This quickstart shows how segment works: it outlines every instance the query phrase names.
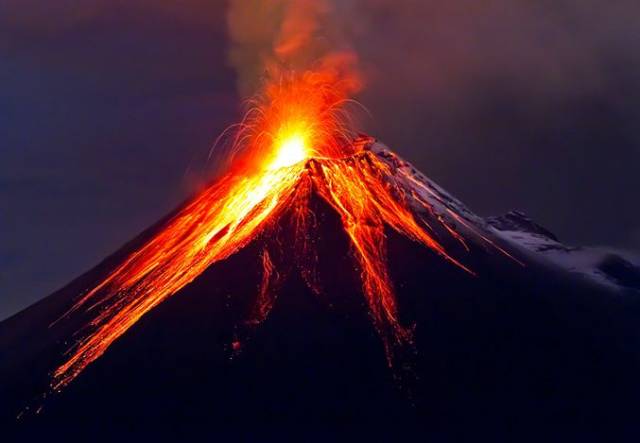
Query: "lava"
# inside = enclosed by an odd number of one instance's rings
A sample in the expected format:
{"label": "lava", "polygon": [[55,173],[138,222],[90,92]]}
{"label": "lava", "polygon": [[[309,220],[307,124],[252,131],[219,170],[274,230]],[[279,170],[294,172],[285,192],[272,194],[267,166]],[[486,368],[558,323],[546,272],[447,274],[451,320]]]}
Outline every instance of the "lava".
{"label": "lava", "polygon": [[[383,340],[388,357],[394,344],[412,343],[411,329],[401,324],[392,283],[387,265],[385,227],[390,228],[430,249],[464,272],[474,273],[451,256],[434,236],[430,227],[414,208],[417,204],[425,214],[434,214],[433,208],[408,187],[413,178],[363,147],[366,143],[354,143],[345,109],[350,87],[332,70],[287,75],[267,85],[263,94],[251,102],[251,107],[236,131],[231,143],[235,160],[224,174],[179,210],[153,237],[123,260],[103,281],[78,298],[65,316],[83,308],[92,318],[53,375],[51,386],[57,392],[69,383],[144,315],[196,278],[212,265],[234,254],[275,225],[286,210],[293,214],[296,221],[297,248],[305,255],[310,246],[304,240],[305,232],[314,222],[314,215],[308,204],[311,193],[317,193],[338,214],[351,243],[352,254],[360,270],[363,291],[375,326]],[[262,253],[263,277],[256,303],[254,319],[257,324],[267,316],[273,304],[272,287],[282,276],[266,248]],[[314,281],[313,270],[304,268],[300,272],[316,293],[320,288]],[[464,241],[442,218],[438,220],[457,240]]]}

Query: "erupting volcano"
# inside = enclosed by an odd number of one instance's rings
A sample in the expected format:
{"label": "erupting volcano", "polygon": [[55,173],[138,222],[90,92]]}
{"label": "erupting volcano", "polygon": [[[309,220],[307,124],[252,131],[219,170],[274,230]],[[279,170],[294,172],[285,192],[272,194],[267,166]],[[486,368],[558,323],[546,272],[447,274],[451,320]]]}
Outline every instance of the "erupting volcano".
{"label": "erupting volcano", "polygon": [[[188,426],[192,435],[231,436],[249,420],[292,428],[306,422],[334,427],[347,420],[375,435],[381,426],[474,435],[478,429],[489,429],[489,435],[500,436],[506,417],[532,424],[562,419],[565,424],[593,416],[628,427],[634,425],[638,397],[636,346],[640,343],[634,297],[618,296],[636,291],[639,271],[619,256],[603,256],[562,245],[553,235],[518,212],[484,220],[374,138],[354,133],[347,111],[354,80],[331,68],[281,75],[252,101],[243,121],[229,129],[220,140],[229,166],[201,191],[106,260],[53,295],[0,324],[0,352],[12,358],[0,360],[0,416],[11,425],[39,437],[73,418],[86,432],[105,432],[104,421],[121,423],[134,420],[146,436],[164,437],[161,426]],[[587,392],[598,400],[583,402]],[[109,427],[113,439],[119,430]]]}
{"label": "erupting volcano", "polygon": [[[285,429],[326,427],[357,426],[377,438],[380,429],[427,431],[448,440],[477,438],[478,432],[496,442],[515,426],[527,434],[541,423],[567,423],[577,436],[591,435],[584,421],[610,437],[609,429],[635,430],[640,397],[638,303],[640,270],[620,256],[564,246],[553,234],[516,211],[500,217],[481,218],[375,138],[357,133],[351,117],[352,95],[360,87],[358,76],[349,73],[350,58],[332,53],[321,58],[315,69],[277,69],[266,76],[260,93],[250,101],[242,121],[226,130],[216,143],[216,164],[224,165],[215,178],[163,220],[146,230],[103,262],[41,302],[0,323],[0,358],[0,400],[0,418],[14,428],[41,438],[60,425],[82,437],[107,434],[113,441],[122,437],[116,424],[135,423],[149,440],[167,438],[161,427],[187,428],[192,436],[237,437],[238,429],[263,434],[262,422]],[[282,40],[274,52],[292,58],[309,33],[293,32],[296,38]],[[299,21],[321,2],[314,1],[292,10]],[[282,29],[298,31],[296,21],[286,21]]]}
{"label": "erupting volcano", "polygon": [[[315,217],[309,206],[310,195],[317,194],[338,214],[351,243],[351,251],[359,270],[362,286],[374,325],[382,337],[389,361],[393,363],[392,346],[412,343],[411,329],[400,323],[392,282],[387,267],[385,226],[427,247],[462,272],[475,274],[464,262],[446,251],[429,223],[436,222],[465,247],[468,240],[455,227],[468,225],[451,211],[437,212],[427,198],[431,189],[404,168],[405,164],[391,153],[381,155],[373,151],[374,139],[362,136],[354,140],[344,105],[349,102],[346,96],[350,86],[332,70],[298,75],[290,74],[267,86],[263,96],[256,100],[233,136],[232,152],[238,156],[228,171],[184,206],[145,244],[130,254],[101,282],[79,298],[66,315],[83,308],[93,316],[64,363],[55,370],[52,386],[56,391],[68,384],[145,314],[199,276],[205,269],[234,254],[259,237],[266,236],[286,212],[293,212],[291,228],[295,233],[296,256],[313,256],[316,252],[306,242]],[[271,262],[269,249],[262,251],[264,277],[258,295],[254,321],[259,322],[267,316],[275,298],[271,275],[282,272]],[[321,283],[314,279],[313,259],[301,258],[299,269],[310,287],[319,294]],[[512,258],[510,254],[478,232],[477,238]]]}

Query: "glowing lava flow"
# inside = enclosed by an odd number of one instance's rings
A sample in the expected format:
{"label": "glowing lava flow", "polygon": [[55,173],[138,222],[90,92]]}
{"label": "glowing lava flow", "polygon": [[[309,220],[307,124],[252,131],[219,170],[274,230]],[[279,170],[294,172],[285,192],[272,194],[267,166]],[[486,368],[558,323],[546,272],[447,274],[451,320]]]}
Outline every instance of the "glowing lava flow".
{"label": "glowing lava flow", "polygon": [[[314,191],[337,212],[351,241],[353,254],[360,268],[363,288],[375,325],[383,338],[388,356],[393,343],[411,343],[411,332],[400,323],[392,284],[386,262],[385,225],[424,245],[464,271],[472,272],[447,253],[442,245],[433,238],[427,225],[415,216],[409,201],[418,204],[431,213],[432,209],[426,202],[415,198],[399,180],[389,164],[370,151],[359,149],[349,139],[340,115],[345,95],[339,81],[329,75],[307,74],[297,78],[293,77],[269,87],[242,124],[233,143],[241,156],[237,166],[194,198],[175,215],[145,244],[129,256],[98,285],[78,300],[67,314],[82,308],[94,315],[85,334],[68,353],[66,361],[54,371],[52,388],[57,391],[73,380],[84,368],[103,354],[107,348],[145,314],[199,276],[209,266],[234,254],[279,220],[285,210],[291,210],[298,222],[298,231],[306,229],[313,215],[308,206],[309,195]],[[267,250],[262,255],[264,271],[262,286],[257,298],[256,322],[265,318],[273,303],[269,290],[270,281],[280,276]],[[444,225],[456,237],[455,231]]]}
{"label": "glowing lava flow", "polygon": [[425,226],[415,218],[410,208],[403,188],[395,179],[389,165],[370,152],[365,151],[349,158],[337,160],[311,161],[311,177],[318,192],[336,211],[340,216],[345,230],[350,238],[355,256],[361,270],[363,288],[374,322],[384,341],[389,359],[391,355],[389,338],[393,338],[398,344],[411,341],[411,333],[400,324],[393,288],[387,267],[385,225],[389,226],[401,234],[428,247],[453,264],[470,273],[473,273],[446,253],[443,247],[426,231]]}
{"label": "glowing lava flow", "polygon": [[75,310],[101,292],[106,295],[88,308],[99,312],[91,323],[96,330],[79,344],[67,362],[55,371],[55,388],[65,385],[79,373],[85,366],[100,356],[110,344],[127,330],[144,314],[197,277],[210,265],[227,257],[243,247],[254,238],[257,231],[285,207],[304,168],[303,163],[292,166],[268,171],[253,177],[227,176],[201,194],[178,214],[149,242],[133,254],[99,285],[79,300],[73,308]]}

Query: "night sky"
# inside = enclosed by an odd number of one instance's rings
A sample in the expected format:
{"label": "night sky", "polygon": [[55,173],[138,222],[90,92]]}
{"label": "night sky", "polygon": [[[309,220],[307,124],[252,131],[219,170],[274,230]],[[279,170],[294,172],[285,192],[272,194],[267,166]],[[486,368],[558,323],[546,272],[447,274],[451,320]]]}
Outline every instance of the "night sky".
{"label": "night sky", "polygon": [[[358,98],[373,116],[363,119],[364,130],[380,139],[482,215],[498,214],[520,208],[569,244],[604,245],[633,250],[640,249],[640,86],[640,4],[636,1],[557,0],[433,1],[350,0],[339,3],[339,25],[359,55],[367,85]],[[4,318],[49,294],[88,269],[166,213],[193,191],[210,165],[203,164],[213,139],[241,114],[235,72],[229,67],[225,1],[188,0],[169,7],[150,0],[108,1],[0,0],[0,318]]]}

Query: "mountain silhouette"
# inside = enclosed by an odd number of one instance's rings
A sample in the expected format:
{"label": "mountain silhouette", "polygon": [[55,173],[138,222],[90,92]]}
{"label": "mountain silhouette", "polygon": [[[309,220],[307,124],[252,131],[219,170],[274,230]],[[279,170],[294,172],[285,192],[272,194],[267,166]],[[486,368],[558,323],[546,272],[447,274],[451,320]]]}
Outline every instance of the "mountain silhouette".
{"label": "mountain silhouette", "polygon": [[[640,271],[631,261],[614,253],[566,247],[550,232],[519,212],[484,220],[379,142],[363,139],[363,151],[417,181],[422,190],[411,189],[434,210],[420,215],[449,255],[473,272],[467,272],[431,249],[386,225],[386,259],[397,302],[399,322],[411,331],[412,340],[385,353],[385,339],[363,295],[361,273],[341,216],[318,192],[311,192],[308,204],[316,223],[304,236],[314,249],[313,277],[318,287],[309,286],[308,265],[295,249],[299,233],[291,228],[292,211],[285,209],[276,222],[235,253],[207,268],[202,274],[140,318],[60,392],[50,390],[52,375],[95,314],[81,307],[65,317],[80,295],[97,285],[133,253],[157,235],[180,208],[65,287],[0,324],[0,417],[7,436],[61,440],[128,439],[135,435],[152,441],[187,438],[318,440],[328,437],[390,440],[404,436],[434,441],[484,440],[489,441],[636,441],[640,431],[637,415],[640,405]],[[264,278],[264,248],[270,251],[277,279],[269,312],[256,320],[256,299]]]}

